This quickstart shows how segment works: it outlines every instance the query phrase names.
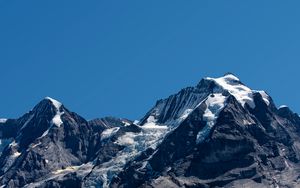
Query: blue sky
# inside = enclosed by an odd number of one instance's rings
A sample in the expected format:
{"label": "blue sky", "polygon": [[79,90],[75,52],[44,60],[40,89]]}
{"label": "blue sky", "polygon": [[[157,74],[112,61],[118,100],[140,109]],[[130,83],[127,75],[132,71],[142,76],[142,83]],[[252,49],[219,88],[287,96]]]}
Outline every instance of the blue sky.
{"label": "blue sky", "polygon": [[277,0],[255,1],[202,1],[198,0],[182,1],[173,0],[159,1],[125,1],[121,0],[107,1],[96,0],[82,1],[74,0],[70,1],[54,0],[49,1],[31,0],[26,1],[8,0],[0,0],[0,117],[18,117],[29,110],[38,102],[46,96],[50,96],[63,102],[69,109],[78,113],[88,119],[110,115],[138,119],[152,107],[157,99],[164,98],[184,87],[197,84],[202,77],[209,76],[213,77],[220,76],[227,72],[233,72],[245,83],[252,88],[266,90],[273,98],[278,105],[285,104],[289,106],[296,112],[300,112],[300,89],[299,85],[300,77],[300,42],[299,1],[281,1]]}

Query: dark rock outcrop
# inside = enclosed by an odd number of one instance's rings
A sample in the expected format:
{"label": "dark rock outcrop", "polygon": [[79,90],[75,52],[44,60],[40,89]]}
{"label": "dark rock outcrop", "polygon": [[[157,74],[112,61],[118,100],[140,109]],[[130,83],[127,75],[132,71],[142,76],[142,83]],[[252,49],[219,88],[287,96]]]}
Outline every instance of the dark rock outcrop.
{"label": "dark rock outcrop", "polygon": [[226,74],[223,78],[203,78],[197,86],[185,88],[178,93],[158,102],[144,117],[138,124],[126,119],[110,117],[101,118],[88,121],[77,114],[68,110],[64,105],[51,98],[45,98],[29,112],[18,119],[11,119],[0,122],[0,184],[6,187],[116,187],[128,188],[141,187],[264,187],[298,187],[300,183],[299,175],[300,169],[300,117],[287,107],[281,107],[277,109],[271,97],[262,91],[251,90],[232,74]]}

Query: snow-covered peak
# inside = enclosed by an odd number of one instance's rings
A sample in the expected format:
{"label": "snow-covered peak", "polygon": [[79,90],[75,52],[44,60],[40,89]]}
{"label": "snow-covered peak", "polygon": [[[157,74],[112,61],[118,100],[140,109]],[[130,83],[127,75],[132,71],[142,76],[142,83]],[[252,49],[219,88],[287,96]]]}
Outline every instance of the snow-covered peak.
{"label": "snow-covered peak", "polygon": [[57,110],[59,110],[62,105],[62,103],[54,99],[49,97],[45,97],[45,100],[47,100],[51,101],[53,105],[54,105]]}
{"label": "snow-covered peak", "polygon": [[262,96],[266,104],[268,105],[270,104],[269,100],[269,96],[263,91],[257,91],[253,90],[241,83],[239,78],[238,78],[232,74],[226,74],[225,76],[218,78],[212,78],[208,77],[204,79],[214,81],[218,87],[213,89],[215,90],[212,92],[219,92],[218,89],[227,91],[237,99],[244,107],[246,103],[252,108],[255,108],[255,103],[253,98],[253,94],[256,93],[260,93]]}
{"label": "snow-covered peak", "polygon": [[168,126],[175,127],[187,118],[199,105],[205,101],[210,94],[221,94],[225,96],[232,95],[244,108],[247,104],[251,108],[255,108],[255,104],[254,100],[255,94],[259,93],[264,101],[265,104],[269,106],[271,99],[266,92],[253,90],[243,84],[238,77],[230,73],[218,78],[213,78],[209,77],[202,79],[198,85],[194,87],[188,87],[180,91],[176,94],[172,95],[165,99],[159,100],[156,104],[146,115],[140,122],[139,124],[142,125],[149,123],[168,125]]}
{"label": "snow-covered peak", "polygon": [[238,77],[231,73],[229,73],[225,74],[223,77],[219,77],[225,79],[229,81],[231,80],[232,81],[240,81],[240,79]]}
{"label": "snow-covered peak", "polygon": [[0,118],[0,123],[4,123],[8,120],[7,119],[3,118]]}
{"label": "snow-covered peak", "polygon": [[54,99],[49,97],[45,97],[45,101],[46,100],[52,101],[51,102],[55,108],[56,110],[56,114],[53,118],[51,122],[52,124],[58,126],[56,127],[60,127],[63,123],[62,118],[61,120],[61,115],[65,114],[64,113],[61,109],[62,103]]}

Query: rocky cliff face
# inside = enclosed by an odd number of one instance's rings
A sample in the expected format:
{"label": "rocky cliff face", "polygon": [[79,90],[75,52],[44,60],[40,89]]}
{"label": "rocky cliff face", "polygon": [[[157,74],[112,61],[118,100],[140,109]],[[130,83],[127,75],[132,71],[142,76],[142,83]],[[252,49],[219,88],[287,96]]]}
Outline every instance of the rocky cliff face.
{"label": "rocky cliff face", "polygon": [[109,117],[87,121],[75,113],[69,111],[61,103],[50,98],[43,99],[33,110],[16,120],[0,120],[1,143],[0,172],[0,183],[6,187],[181,187],[299,187],[300,153],[300,119],[298,114],[294,113],[286,106],[277,108],[271,97],[264,92],[252,90],[243,84],[238,78],[230,73],[220,78],[203,78],[197,86],[185,88],[178,93],[158,102],[137,125],[129,120]]}

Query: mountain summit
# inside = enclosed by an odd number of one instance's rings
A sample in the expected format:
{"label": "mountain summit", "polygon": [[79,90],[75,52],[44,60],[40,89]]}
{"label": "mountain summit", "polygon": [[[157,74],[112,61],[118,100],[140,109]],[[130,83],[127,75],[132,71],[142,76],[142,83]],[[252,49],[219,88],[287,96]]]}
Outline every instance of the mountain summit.
{"label": "mountain summit", "polygon": [[161,124],[166,124],[172,126],[177,125],[183,121],[195,108],[209,99],[214,98],[214,103],[224,106],[225,98],[228,98],[230,96],[234,97],[243,107],[248,108],[255,108],[254,95],[260,95],[268,106],[270,103],[270,97],[264,91],[260,91],[252,90],[243,84],[235,75],[229,73],[219,78],[211,78],[209,77],[202,79],[198,85],[194,87],[190,87],[183,89],[179,93],[172,95],[168,98],[163,100],[159,100],[153,109],[148,112],[146,116],[142,119],[141,123],[154,122]]}
{"label": "mountain summit", "polygon": [[300,153],[300,117],[285,106],[277,108],[272,99],[266,92],[251,89],[241,82],[235,75],[229,73],[219,78],[204,78],[195,87],[187,87],[165,99],[158,100],[152,109],[137,123],[123,118],[107,117],[88,121],[77,114],[70,111],[61,103],[47,96],[28,113],[17,119],[0,119],[0,154],[0,184],[4,187],[126,187],[271,187],[299,187]]}

